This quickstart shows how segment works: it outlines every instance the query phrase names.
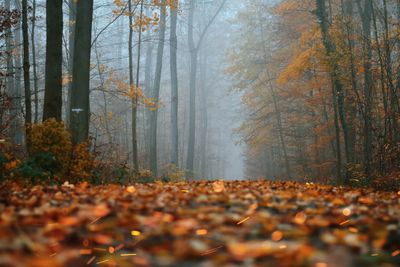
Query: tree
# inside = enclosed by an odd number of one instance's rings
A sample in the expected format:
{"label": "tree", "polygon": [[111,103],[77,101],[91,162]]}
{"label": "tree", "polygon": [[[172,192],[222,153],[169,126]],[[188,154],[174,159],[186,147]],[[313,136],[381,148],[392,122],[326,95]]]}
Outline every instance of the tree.
{"label": "tree", "polygon": [[[326,10],[326,5],[325,0],[316,0],[317,11],[316,12],[318,17],[321,30],[322,34],[322,38],[323,42],[330,65],[331,70],[330,74],[332,79],[334,103],[335,105],[334,109],[336,109],[336,102],[337,104],[337,108],[344,136],[345,143],[345,147],[346,159],[349,160],[349,133],[347,123],[347,119],[344,102],[344,91],[342,83],[340,79],[339,72],[339,66],[335,56],[336,54],[336,49],[335,45],[332,40],[329,31],[329,25],[328,18]],[[345,181],[341,178],[341,174],[337,174],[339,175],[339,183],[348,183],[347,176]],[[338,160],[340,156],[338,153]],[[339,142],[338,139],[337,137],[337,142]]]}
{"label": "tree", "polygon": [[28,151],[30,147],[29,133],[30,125],[32,122],[31,98],[30,79],[30,73],[29,50],[29,45],[28,22],[28,11],[27,0],[22,0],[22,21],[23,43],[23,62],[24,82],[25,104],[25,116],[26,138],[26,143]]}
{"label": "tree", "polygon": [[6,57],[6,79],[5,83],[6,87],[6,92],[7,96],[11,98],[10,114],[11,120],[10,137],[13,144],[20,144],[21,140],[16,136],[20,135],[17,133],[20,132],[18,125],[18,119],[17,115],[18,110],[16,105],[18,102],[15,90],[16,90],[15,84],[14,73],[14,61],[12,55],[13,46],[12,45],[13,41],[12,34],[12,28],[13,24],[11,20],[11,5],[10,0],[6,0],[5,3],[5,11],[4,9],[6,15],[4,19],[9,25],[5,30],[5,35]]}
{"label": "tree", "polygon": [[[162,0],[161,3],[160,30],[159,28],[158,45],[156,63],[156,67],[154,85],[151,96],[153,100],[157,102],[159,101],[160,87],[162,70],[162,66],[164,49],[166,21],[166,1]],[[157,177],[157,129],[158,113],[158,109],[156,109],[151,111],[150,122],[150,168],[153,174]]]}
{"label": "tree", "polygon": [[196,1],[194,0],[190,0],[189,3],[188,33],[188,41],[190,57],[190,72],[189,87],[190,93],[189,108],[189,133],[187,153],[187,158],[186,165],[187,175],[190,179],[194,177],[194,159],[195,151],[196,129],[196,88],[197,74],[198,56],[198,52],[205,36],[209,28],[214,22],[216,18],[221,11],[225,4],[226,0],[222,1],[214,15],[211,18],[207,24],[202,30],[200,34],[199,38],[197,42],[195,42],[194,37],[194,20]]}
{"label": "tree", "polygon": [[132,97],[132,144],[132,161],[135,172],[139,172],[138,152],[137,129],[137,117],[138,101],[138,97],[137,93],[139,89],[140,61],[141,57],[142,33],[142,29],[143,7],[144,5],[143,0],[141,0],[140,8],[140,12],[138,38],[138,51],[137,58],[136,79],[136,83],[134,83],[133,68],[133,53],[132,49],[133,39],[133,13],[132,4],[131,0],[128,0],[129,18],[129,45],[128,49],[129,55],[129,82],[130,88],[134,93]]}
{"label": "tree", "polygon": [[54,118],[58,121],[62,121],[62,39],[63,25],[62,0],[46,0],[46,55],[45,78],[45,92],[43,116],[43,121],[44,121],[50,118]]}
{"label": "tree", "polygon": [[36,50],[35,39],[36,19],[36,6],[37,8],[36,0],[33,0],[32,5],[32,24],[31,28],[32,28],[31,32],[32,62],[33,72],[34,92],[34,121],[36,124],[39,120],[39,99],[38,78],[37,71]]}
{"label": "tree", "polygon": [[373,94],[372,90],[373,88],[372,65],[372,55],[371,32],[372,10],[372,0],[364,0],[364,7],[362,7],[361,0],[357,0],[357,4],[361,18],[362,24],[363,46],[364,56],[363,60],[364,70],[364,94],[365,98],[364,117],[364,164],[365,174],[367,178],[367,183],[371,182],[371,177],[372,149],[372,136],[373,132],[372,125],[372,110]]}
{"label": "tree", "polygon": [[[69,0],[68,4],[69,10],[69,21],[68,26],[69,24],[68,30],[69,34],[68,43],[68,72],[69,78],[71,78],[73,74],[73,61],[74,51],[75,33],[77,6],[77,1],[73,0]],[[70,122],[70,116],[69,111],[71,106],[72,90],[72,83],[71,80],[68,86],[67,98],[66,105],[66,111],[67,109],[66,116],[66,123],[69,124]]]}
{"label": "tree", "polygon": [[179,0],[174,0],[171,6],[170,32],[170,61],[171,83],[171,163],[178,166],[178,147],[179,143],[178,130],[178,85],[177,62],[177,52],[178,46],[176,30],[177,26],[177,19],[179,4]]}
{"label": "tree", "polygon": [[71,122],[70,127],[73,143],[78,144],[87,140],[89,136],[89,125],[90,107],[89,103],[90,69],[91,39],[93,8],[93,0],[88,0],[84,1],[78,1],[77,8],[75,36],[73,58],[72,92],[70,115]]}
{"label": "tree", "polygon": [[[19,19],[16,24],[14,38],[14,44],[12,48],[14,54],[14,68],[13,72],[14,82],[14,89],[10,95],[12,104],[11,105],[11,117],[13,118],[11,128],[11,132],[12,138],[15,144],[22,144],[23,140],[23,127],[20,119],[22,108],[21,104],[22,96],[21,82],[23,78],[22,77],[22,70],[23,68],[21,60],[21,54],[23,54],[20,44],[22,43],[21,39],[22,31],[21,19]],[[19,0],[15,0],[14,2],[16,10],[22,10],[21,6],[21,2]]]}

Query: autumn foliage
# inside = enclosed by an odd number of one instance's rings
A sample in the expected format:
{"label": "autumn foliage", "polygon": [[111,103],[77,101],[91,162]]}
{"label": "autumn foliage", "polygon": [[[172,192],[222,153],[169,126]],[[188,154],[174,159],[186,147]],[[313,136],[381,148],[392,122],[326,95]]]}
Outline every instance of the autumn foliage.
{"label": "autumn foliage", "polygon": [[[340,184],[363,185],[379,184],[379,177],[395,177],[399,169],[400,140],[397,128],[400,122],[399,110],[400,68],[398,57],[400,47],[398,26],[400,5],[398,1],[363,1],[286,0],[275,3],[259,0],[249,2],[237,17],[237,25],[241,32],[230,55],[231,65],[227,70],[236,82],[234,89],[242,93],[242,102],[246,105],[248,113],[247,119],[237,131],[247,145],[247,177],[252,178],[261,176],[272,179],[297,179],[303,181],[335,182]],[[391,187],[396,189],[400,184]]]}
{"label": "autumn foliage", "polygon": [[88,141],[75,146],[72,145],[70,134],[62,122],[58,122],[54,119],[49,119],[42,123],[36,124],[30,126],[29,135],[30,144],[29,149],[29,156],[21,159],[14,156],[10,145],[2,144],[2,166],[6,178],[22,178],[26,181],[58,183],[67,180],[72,182],[85,181],[93,181],[94,177],[94,170],[96,166],[96,161],[95,156],[90,150],[90,145]]}
{"label": "autumn foliage", "polygon": [[72,145],[70,133],[67,130],[62,122],[58,122],[54,119],[50,119],[40,124],[35,124],[31,126],[30,134],[29,138],[31,142],[30,149],[30,154],[34,156],[41,153],[51,153],[64,168],[68,168],[69,160],[71,156]]}
{"label": "autumn foliage", "polygon": [[22,266],[93,266],[102,264],[109,266],[261,266],[293,267],[308,266],[317,267],[324,266],[359,267],[396,266],[400,265],[399,196],[400,192],[384,193],[366,189],[355,189],[312,184],[302,184],[290,182],[244,181],[227,182],[219,181],[203,181],[199,182],[152,183],[146,184],[91,186],[87,183],[71,184],[66,182],[61,186],[39,185],[27,188],[11,182],[0,184],[0,202],[7,205],[0,205],[0,231],[1,237],[0,266],[13,266],[16,261]]}

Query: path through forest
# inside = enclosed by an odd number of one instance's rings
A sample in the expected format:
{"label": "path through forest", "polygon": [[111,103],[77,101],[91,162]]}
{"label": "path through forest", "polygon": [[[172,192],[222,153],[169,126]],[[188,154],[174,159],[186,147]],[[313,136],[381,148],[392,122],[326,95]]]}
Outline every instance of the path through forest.
{"label": "path through forest", "polygon": [[231,182],[211,181],[200,182],[154,183],[125,186],[116,185],[92,186],[85,183],[74,185],[66,183],[62,186],[41,186],[25,187],[9,183],[0,185],[0,266],[200,266],[398,266],[400,262],[400,192],[385,193],[364,189],[350,189],[328,186],[287,182],[249,181]]}

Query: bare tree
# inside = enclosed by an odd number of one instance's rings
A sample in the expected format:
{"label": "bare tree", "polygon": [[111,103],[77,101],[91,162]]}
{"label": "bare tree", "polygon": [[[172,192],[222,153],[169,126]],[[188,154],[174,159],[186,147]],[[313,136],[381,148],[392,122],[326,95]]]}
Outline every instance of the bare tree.
{"label": "bare tree", "polygon": [[[157,52],[156,67],[154,85],[151,96],[157,103],[159,99],[162,68],[163,57],[164,49],[166,21],[166,0],[161,0],[161,8],[160,25],[158,45]],[[151,137],[150,146],[150,167],[153,174],[157,177],[157,129],[158,113],[158,109],[151,111],[150,122],[150,139]]]}
{"label": "bare tree", "polygon": [[36,21],[36,6],[37,8],[36,0],[33,0],[32,5],[32,21],[31,40],[32,58],[33,76],[34,90],[33,88],[34,94],[34,121],[36,124],[39,120],[39,96],[37,68],[36,51],[35,39]]}
{"label": "bare tree", "polygon": [[[130,15],[129,18],[129,45],[128,49],[129,55],[129,82],[131,90],[135,86],[134,91],[138,90],[139,86],[140,62],[141,56],[142,34],[142,25],[141,21],[143,17],[143,7],[144,5],[143,0],[141,0],[140,11],[140,18],[138,38],[138,53],[137,58],[136,79],[136,83],[134,83],[133,68],[133,53],[132,49],[133,41],[133,19],[132,15],[133,9],[131,0],[128,0],[128,7]],[[138,101],[137,96],[138,95],[134,94],[132,100],[132,161],[135,172],[139,172],[138,152],[137,129],[137,111]]]}
{"label": "bare tree", "polygon": [[27,0],[22,0],[22,21],[23,43],[23,65],[24,81],[25,115],[26,142],[28,152],[30,148],[30,135],[29,133],[30,125],[32,122],[31,98],[30,79],[30,72],[29,49],[29,45],[28,22],[28,13]]}
{"label": "bare tree", "polygon": [[179,0],[174,0],[171,6],[170,31],[170,61],[171,83],[171,163],[178,166],[178,144],[179,146],[178,135],[178,85],[177,62],[177,50],[178,46],[176,30],[177,28],[177,19],[179,4]]}
{"label": "bare tree", "polygon": [[195,151],[196,129],[196,84],[197,76],[198,54],[199,49],[207,32],[209,28],[213,23],[225,4],[226,0],[223,0],[215,13],[207,24],[201,32],[199,38],[197,42],[195,42],[194,37],[194,22],[195,8],[196,0],[190,0],[189,3],[188,33],[188,40],[190,56],[190,79],[189,83],[190,97],[189,106],[190,104],[189,119],[189,133],[187,153],[187,158],[186,165],[187,175],[190,179],[194,177],[194,157]]}

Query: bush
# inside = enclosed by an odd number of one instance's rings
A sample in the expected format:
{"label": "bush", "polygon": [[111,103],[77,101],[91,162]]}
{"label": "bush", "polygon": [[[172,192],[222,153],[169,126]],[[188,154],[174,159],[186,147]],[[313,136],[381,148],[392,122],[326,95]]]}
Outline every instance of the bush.
{"label": "bush", "polygon": [[372,186],[375,189],[385,191],[395,191],[399,190],[400,186],[400,171],[394,171],[389,174],[385,176],[380,177],[376,177],[373,181]]}
{"label": "bush", "polygon": [[14,172],[19,176],[23,178],[30,178],[32,182],[37,182],[38,179],[42,180],[45,179],[53,178],[55,174],[61,171],[61,165],[60,163],[53,154],[49,152],[43,153],[37,153],[33,156],[30,157],[24,161],[18,166]]}
{"label": "bush", "polygon": [[33,124],[29,130],[29,152],[30,156],[16,169],[15,173],[23,178],[31,178],[32,180],[52,178],[55,183],[60,177],[67,181],[78,182],[83,180],[92,181],[95,165],[95,157],[90,151],[90,142],[85,142],[76,146],[72,146],[71,136],[62,122],[58,122],[54,119],[50,119],[40,124]]}
{"label": "bush", "polygon": [[3,179],[4,177],[5,169],[5,165],[8,161],[5,156],[6,155],[0,154],[0,179]]}
{"label": "bush", "polygon": [[13,170],[17,167],[20,162],[19,160],[15,158],[14,154],[11,149],[12,145],[8,142],[5,141],[0,143],[0,179],[3,179],[12,173]]}
{"label": "bush", "polygon": [[140,170],[135,176],[134,181],[140,183],[151,183],[156,181],[156,179],[151,171],[146,169],[142,169],[144,170]]}
{"label": "bush", "polygon": [[111,174],[114,180],[120,183],[122,183],[127,182],[132,175],[131,172],[126,163],[115,166],[115,167],[112,168],[112,170]]}
{"label": "bush", "polygon": [[61,165],[63,169],[67,168],[70,158],[72,149],[72,145],[70,133],[67,130],[62,122],[57,122],[55,119],[51,118],[40,124],[36,124],[32,125],[29,134],[30,145],[29,150],[31,156],[34,157],[39,154],[47,153],[51,153]]}
{"label": "bush", "polygon": [[72,154],[70,160],[68,171],[68,180],[73,182],[84,181],[91,181],[94,176],[94,170],[96,166],[95,157],[90,151],[90,142],[88,141],[75,146],[72,150]]}
{"label": "bush", "polygon": [[[366,183],[365,174],[364,172],[361,164],[347,164],[346,169],[348,177],[349,175],[349,179],[350,185],[357,187],[361,186],[365,186],[367,185]],[[342,174],[345,175],[347,175],[346,174]]]}
{"label": "bush", "polygon": [[173,164],[169,164],[164,166],[161,172],[162,174],[162,181],[168,182],[171,181],[175,182],[179,181],[183,181],[185,178],[185,171],[182,170],[177,167],[177,166]]}

